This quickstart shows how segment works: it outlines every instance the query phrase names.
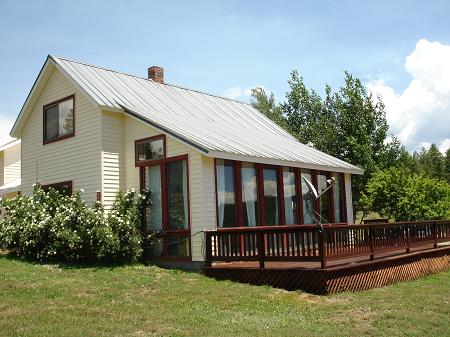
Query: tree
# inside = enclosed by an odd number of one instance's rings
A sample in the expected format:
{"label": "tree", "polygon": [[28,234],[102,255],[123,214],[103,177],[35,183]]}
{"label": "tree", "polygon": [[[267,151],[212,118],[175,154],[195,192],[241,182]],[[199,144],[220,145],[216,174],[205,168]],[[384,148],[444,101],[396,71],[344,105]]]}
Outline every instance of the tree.
{"label": "tree", "polygon": [[386,138],[388,127],[385,116],[385,109],[384,105],[379,97],[375,99],[367,91],[361,81],[345,71],[345,85],[337,92],[333,92],[330,86],[326,85],[325,90],[325,98],[323,99],[313,90],[308,90],[298,72],[294,70],[288,82],[290,88],[286,95],[286,102],[276,106],[273,94],[269,96],[263,91],[256,92],[253,96],[256,100],[254,106],[280,125],[285,128],[301,142],[306,144],[311,143],[315,148],[360,167],[365,170],[365,176],[353,176],[353,198],[355,210],[359,210],[359,196],[369,178],[381,165],[382,158],[386,158],[386,146],[384,142]]}
{"label": "tree", "polygon": [[420,152],[415,152],[413,156],[415,161],[414,166],[414,170],[418,173],[424,174],[430,177],[438,179],[447,180],[446,172],[446,160],[442,154],[439,150],[436,144],[433,143],[427,151],[423,146]]}
{"label": "tree", "polygon": [[273,121],[286,130],[289,131],[289,128],[280,105],[276,104],[274,94],[271,92],[269,96],[264,89],[259,87],[255,87],[257,88],[252,89],[252,104],[255,108],[261,112],[267,117]]}
{"label": "tree", "polygon": [[413,174],[410,169],[403,167],[393,167],[388,169],[375,173],[372,178],[368,181],[367,190],[362,196],[361,201],[363,207],[367,210],[375,211],[384,216],[400,221],[426,220],[437,219],[446,219],[450,218],[450,186],[447,182],[427,177],[426,175]]}
{"label": "tree", "polygon": [[450,183],[450,148],[446,151],[445,168],[445,173],[447,182]]}
{"label": "tree", "polygon": [[385,169],[391,167],[402,167],[409,168],[415,172],[414,168],[416,163],[413,157],[400,142],[395,136],[392,136],[392,140],[385,145],[384,151],[381,152],[380,156],[379,165],[380,169]]}

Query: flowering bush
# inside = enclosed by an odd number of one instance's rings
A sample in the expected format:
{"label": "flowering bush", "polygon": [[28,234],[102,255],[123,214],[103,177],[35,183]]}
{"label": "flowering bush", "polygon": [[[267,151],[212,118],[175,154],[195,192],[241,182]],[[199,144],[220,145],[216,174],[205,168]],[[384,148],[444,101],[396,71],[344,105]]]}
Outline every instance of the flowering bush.
{"label": "flowering bush", "polygon": [[101,204],[96,202],[92,208],[88,208],[78,192],[70,196],[64,195],[52,188],[46,193],[37,183],[31,196],[19,196],[13,199],[0,201],[0,206],[4,211],[4,216],[0,223],[0,248],[14,249],[20,257],[41,261],[51,261],[101,263],[134,262],[142,255],[141,236],[139,229],[141,209],[147,206],[149,201],[148,193],[138,193],[133,190],[126,192],[119,192],[111,210],[106,215]]}

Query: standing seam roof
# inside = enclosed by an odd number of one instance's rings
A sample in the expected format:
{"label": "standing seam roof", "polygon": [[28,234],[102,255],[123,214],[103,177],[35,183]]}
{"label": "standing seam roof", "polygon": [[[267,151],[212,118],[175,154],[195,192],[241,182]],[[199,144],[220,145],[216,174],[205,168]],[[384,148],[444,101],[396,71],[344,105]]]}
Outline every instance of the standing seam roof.
{"label": "standing seam roof", "polygon": [[175,136],[195,147],[206,154],[210,151],[308,164],[328,167],[337,171],[344,171],[359,174],[364,172],[357,167],[301,143],[280,127],[248,104],[168,84],[161,84],[154,81],[61,58],[50,56],[58,66],[78,83],[95,102],[101,106],[124,110],[130,114]]}

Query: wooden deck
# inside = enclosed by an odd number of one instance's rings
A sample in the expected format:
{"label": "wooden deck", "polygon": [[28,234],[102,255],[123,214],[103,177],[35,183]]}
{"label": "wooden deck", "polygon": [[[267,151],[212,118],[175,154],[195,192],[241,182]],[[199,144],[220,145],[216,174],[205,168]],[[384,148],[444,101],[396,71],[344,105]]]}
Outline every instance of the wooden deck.
{"label": "wooden deck", "polygon": [[[321,232],[314,227],[282,228],[263,228],[240,231],[235,229],[207,234],[206,247],[210,249],[208,264],[204,269],[205,275],[222,280],[229,280],[259,285],[269,285],[290,290],[300,289],[317,294],[325,294],[343,291],[361,291],[402,281],[412,280],[428,274],[450,269],[450,221],[407,223],[366,225],[328,226]],[[258,251],[258,246],[265,248]]]}

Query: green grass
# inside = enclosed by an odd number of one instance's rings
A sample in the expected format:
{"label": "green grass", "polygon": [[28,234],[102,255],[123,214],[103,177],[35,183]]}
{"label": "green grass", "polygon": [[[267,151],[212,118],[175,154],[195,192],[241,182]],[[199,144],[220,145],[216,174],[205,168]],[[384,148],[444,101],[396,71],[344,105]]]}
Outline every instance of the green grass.
{"label": "green grass", "polygon": [[2,256],[0,260],[0,336],[278,336],[450,336],[450,273],[441,273],[415,281],[359,293],[347,293],[330,296],[317,296],[299,292],[289,292],[277,289],[216,281],[197,274],[140,265],[109,268],[72,268],[63,266],[34,264]]}

